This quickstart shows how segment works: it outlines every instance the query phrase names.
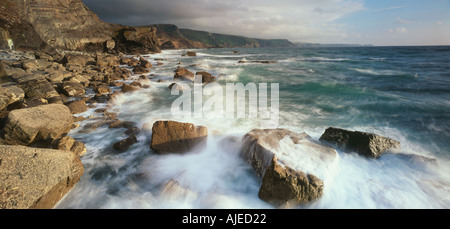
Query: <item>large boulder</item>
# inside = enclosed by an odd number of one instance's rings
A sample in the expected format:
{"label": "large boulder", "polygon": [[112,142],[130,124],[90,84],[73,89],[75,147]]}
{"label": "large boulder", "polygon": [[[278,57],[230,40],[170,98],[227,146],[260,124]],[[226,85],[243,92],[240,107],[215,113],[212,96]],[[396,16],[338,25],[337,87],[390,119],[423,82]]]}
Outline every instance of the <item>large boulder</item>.
{"label": "large boulder", "polygon": [[155,151],[160,154],[175,153],[185,153],[195,149],[197,147],[203,146],[206,144],[206,140],[208,133],[207,128],[202,126],[196,126],[190,123],[184,123],[172,121],[158,121],[153,124],[152,130],[151,147]]}
{"label": "large boulder", "polygon": [[80,160],[74,153],[67,151],[61,151],[49,149],[44,149],[32,148],[21,146],[10,146],[0,145],[0,209],[51,209],[71,190],[81,177],[84,171],[83,165]]}
{"label": "large boulder", "polygon": [[47,81],[44,76],[33,75],[29,75],[18,79],[19,84],[17,85],[22,88],[25,93],[26,98],[29,99],[48,99],[53,98],[60,97],[58,93],[52,85],[52,84]]}
{"label": "large boulder", "polygon": [[174,78],[177,79],[192,81],[194,81],[195,78],[194,73],[191,72],[185,68],[179,68],[175,70],[175,73]]}
{"label": "large boulder", "polygon": [[376,158],[380,157],[383,153],[390,150],[394,150],[400,148],[400,142],[393,140],[389,138],[374,134],[356,131],[351,131],[330,127],[324,133],[320,138],[320,141],[326,142],[331,144],[345,151],[351,151],[370,158]]}
{"label": "large boulder", "polygon": [[338,157],[336,150],[329,147],[318,144],[308,135],[304,133],[299,134],[285,129],[254,129],[246,134],[242,140],[241,157],[245,159],[253,168],[255,172],[262,180],[262,184],[259,193],[259,197],[265,201],[276,206],[282,206],[306,203],[310,201],[318,199],[323,193],[323,183],[322,179],[327,179],[330,175]]}
{"label": "large boulder", "polygon": [[299,171],[297,171],[287,166],[282,166],[277,160],[276,156],[274,156],[269,167],[266,169],[258,195],[262,199],[276,206],[281,206],[288,207],[306,203],[320,198],[323,194],[323,190],[324,186],[323,181],[316,177],[316,176]]}
{"label": "large boulder", "polygon": [[212,76],[210,73],[203,71],[199,72],[197,72],[196,75],[198,75],[202,77],[202,83],[210,83],[214,81],[215,81],[216,77]]}
{"label": "large boulder", "polygon": [[9,144],[28,145],[34,142],[42,141],[51,143],[55,140],[60,138],[63,134],[67,134],[71,129],[74,119],[68,107],[60,104],[50,104],[31,108],[21,109],[11,111],[8,115],[4,129],[5,133],[5,139]]}

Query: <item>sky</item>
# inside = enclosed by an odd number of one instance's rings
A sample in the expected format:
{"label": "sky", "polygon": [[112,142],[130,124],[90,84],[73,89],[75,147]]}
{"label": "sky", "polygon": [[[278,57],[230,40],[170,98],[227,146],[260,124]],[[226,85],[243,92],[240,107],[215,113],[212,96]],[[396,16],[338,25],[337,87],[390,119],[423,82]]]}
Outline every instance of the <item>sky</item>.
{"label": "sky", "polygon": [[450,0],[220,0],[83,0],[87,6],[106,22],[128,25],[174,24],[178,27],[211,32],[267,39],[288,39],[292,42],[302,42],[332,44],[371,44],[379,46],[404,45],[450,45]]}

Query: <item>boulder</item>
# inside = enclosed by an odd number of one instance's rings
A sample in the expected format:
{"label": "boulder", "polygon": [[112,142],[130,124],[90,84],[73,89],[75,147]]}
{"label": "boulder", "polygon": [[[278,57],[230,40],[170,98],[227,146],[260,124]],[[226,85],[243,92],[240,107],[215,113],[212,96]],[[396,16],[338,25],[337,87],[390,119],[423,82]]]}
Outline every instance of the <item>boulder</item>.
{"label": "boulder", "polygon": [[140,66],[144,68],[148,68],[146,69],[152,68],[152,64],[148,61],[145,59],[141,57],[140,60]]}
{"label": "boulder", "polygon": [[90,82],[90,78],[92,78],[88,75],[83,75],[77,74],[72,77],[70,77],[69,82],[74,82],[79,83],[85,86],[85,87],[89,86]]}
{"label": "boulder", "polygon": [[62,91],[64,95],[73,97],[74,96],[84,95],[85,93],[85,88],[83,84],[75,82],[67,81],[63,83],[61,87],[61,91]]}
{"label": "boulder", "polygon": [[8,115],[4,129],[5,133],[5,139],[8,143],[22,145],[30,145],[31,143],[39,141],[50,142],[60,138],[63,134],[67,134],[71,129],[73,122],[73,117],[68,107],[60,104],[50,104],[36,107],[16,110],[11,111]]}
{"label": "boulder", "polygon": [[122,92],[125,93],[135,91],[139,89],[139,88],[132,86],[128,84],[123,84],[121,88]]}
{"label": "boulder", "polygon": [[1,160],[0,173],[0,209],[51,209],[72,189],[82,176],[84,169],[79,157],[68,151],[61,151],[50,149],[44,149],[32,148],[21,146],[8,146],[0,145],[0,156]]}
{"label": "boulder", "polygon": [[176,153],[185,153],[189,151],[193,150],[197,147],[205,146],[208,133],[207,127],[200,126],[196,127],[194,124],[188,123],[183,123],[172,121],[158,121],[153,124],[152,131],[151,144],[151,148],[159,154]]}
{"label": "boulder", "polygon": [[194,74],[185,68],[178,68],[175,72],[174,78],[177,79],[185,80],[194,81],[195,77]]}
{"label": "boulder", "polygon": [[151,71],[149,70],[148,69],[141,66],[137,66],[133,68],[133,73],[136,74],[143,74],[148,73]]}
{"label": "boulder", "polygon": [[66,54],[62,61],[62,63],[66,66],[78,66],[83,67],[87,65],[91,65],[95,64],[95,61],[93,57],[89,55],[81,54],[77,54],[69,53],[67,54]]}
{"label": "boulder", "polygon": [[129,128],[123,133],[129,136],[136,136],[141,133],[141,130],[137,127],[131,127]]}
{"label": "boulder", "polygon": [[190,57],[194,56],[197,56],[195,52],[191,51],[187,51],[186,55],[187,53],[187,56],[192,56]]}
{"label": "boulder", "polygon": [[180,85],[176,83],[172,83],[168,88],[172,90],[172,89],[181,91],[186,89],[184,88]]}
{"label": "boulder", "polygon": [[76,100],[78,101],[74,101],[67,104],[67,106],[70,110],[72,114],[77,114],[82,113],[88,110],[88,108],[84,100]]}
{"label": "boulder", "polygon": [[0,110],[4,110],[7,106],[16,102],[24,99],[25,95],[24,91],[20,88],[16,86],[12,85],[5,84],[0,86]]}
{"label": "boulder", "polygon": [[96,55],[97,63],[96,61],[97,66],[102,67],[115,67],[120,65],[120,59],[118,56],[112,55],[102,54],[98,54]]}
{"label": "boulder", "polygon": [[115,149],[122,152],[126,151],[132,145],[138,142],[136,137],[134,136],[129,136],[129,137],[116,143],[113,145],[114,149]]}
{"label": "boulder", "polygon": [[201,75],[202,77],[202,83],[210,83],[214,81],[215,81],[216,77],[212,76],[210,73],[202,71],[203,72],[197,72],[196,75]]}
{"label": "boulder", "polygon": [[245,159],[253,168],[257,176],[262,178],[262,183],[259,193],[261,199],[278,207],[294,204],[302,204],[319,198],[323,192],[323,181],[320,179],[326,179],[331,173],[338,155],[336,151],[332,148],[318,144],[312,140],[310,136],[305,133],[297,133],[284,129],[254,129],[246,134],[242,140],[241,157]]}
{"label": "boulder", "polygon": [[35,99],[33,98],[39,99],[44,98],[42,99],[47,99],[56,97],[60,97],[59,95],[52,85],[42,76],[34,78],[34,76],[29,76],[31,77],[24,77],[30,79],[28,80],[23,78],[19,80],[19,82],[18,86],[22,88],[24,92],[27,99]]}
{"label": "boulder", "polygon": [[70,136],[66,136],[58,140],[56,147],[56,149],[64,151],[68,151],[72,152],[76,155],[79,156],[83,156],[86,152],[86,148],[84,144],[84,143],[77,141],[71,137]]}
{"label": "boulder", "polygon": [[356,131],[351,131],[330,127],[324,133],[320,138],[320,141],[329,143],[345,151],[355,152],[361,155],[371,158],[377,158],[381,156],[384,152],[391,150],[400,149],[400,142],[381,136],[374,134]]}
{"label": "boulder", "polygon": [[287,166],[282,166],[277,160],[276,156],[274,156],[262,179],[262,184],[258,193],[259,198],[275,206],[292,207],[300,204],[304,204],[320,198],[323,194],[324,185],[322,180],[313,175],[309,174],[308,175],[300,171],[297,171]]}
{"label": "boulder", "polygon": [[94,91],[98,94],[107,94],[111,92],[112,91],[111,88],[107,87],[109,86],[104,85],[100,85],[96,87],[95,86]]}

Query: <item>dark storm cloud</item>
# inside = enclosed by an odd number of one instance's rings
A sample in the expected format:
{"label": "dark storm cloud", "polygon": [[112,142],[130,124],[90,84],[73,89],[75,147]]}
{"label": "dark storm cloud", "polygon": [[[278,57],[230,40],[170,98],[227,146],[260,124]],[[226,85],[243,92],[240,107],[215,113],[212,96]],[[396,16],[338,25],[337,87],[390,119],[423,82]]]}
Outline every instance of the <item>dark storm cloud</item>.
{"label": "dark storm cloud", "polygon": [[247,11],[246,8],[241,7],[238,0],[226,1],[191,0],[132,0],[128,1],[122,0],[84,0],[85,4],[92,10],[98,14],[100,18],[108,22],[125,24],[130,25],[144,25],[162,23],[168,23],[179,22],[184,20],[188,21],[205,18],[213,18],[223,16],[235,11]]}
{"label": "dark storm cloud", "polygon": [[174,24],[181,28],[187,28],[212,32],[239,35],[262,38],[285,38],[294,41],[305,41],[320,38],[346,37],[346,30],[345,26],[333,24],[335,20],[345,15],[363,9],[362,0],[232,0],[139,0],[84,0],[85,4],[106,22],[130,25]]}

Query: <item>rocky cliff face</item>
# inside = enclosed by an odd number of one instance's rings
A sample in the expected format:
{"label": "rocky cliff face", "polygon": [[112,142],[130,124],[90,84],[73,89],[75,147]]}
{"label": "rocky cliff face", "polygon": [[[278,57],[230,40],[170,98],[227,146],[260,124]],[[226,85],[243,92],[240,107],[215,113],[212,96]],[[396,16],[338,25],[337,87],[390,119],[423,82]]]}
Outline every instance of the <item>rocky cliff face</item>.
{"label": "rocky cliff face", "polygon": [[117,51],[121,51],[126,53],[131,52],[130,54],[142,53],[159,52],[159,46],[156,36],[156,29],[142,29],[131,27],[127,30],[125,36],[117,31],[123,27],[116,25],[111,25],[106,23],[99,19],[95,13],[89,10],[81,0],[60,0],[56,1],[52,0],[5,0],[0,3],[0,49],[37,50],[43,50],[47,51],[53,49],[84,51],[104,51],[116,49],[116,41],[121,42]]}
{"label": "rocky cliff face", "polygon": [[81,0],[61,0],[57,1],[49,0],[20,0],[15,2],[17,2],[20,16],[25,20],[31,23],[34,27],[36,31],[45,42],[51,46],[58,49],[74,50],[95,49],[102,49],[107,41],[111,40],[111,31],[109,25],[100,20],[97,15],[88,9]]}

